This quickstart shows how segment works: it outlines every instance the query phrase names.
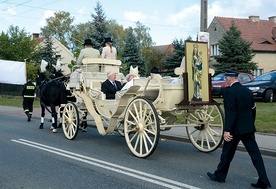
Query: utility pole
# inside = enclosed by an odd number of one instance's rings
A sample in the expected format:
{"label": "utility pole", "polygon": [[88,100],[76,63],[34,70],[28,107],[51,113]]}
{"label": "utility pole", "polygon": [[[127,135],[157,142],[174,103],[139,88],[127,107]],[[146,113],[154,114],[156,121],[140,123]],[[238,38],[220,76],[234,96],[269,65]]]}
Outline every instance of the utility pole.
{"label": "utility pole", "polygon": [[207,24],[208,18],[207,9],[208,1],[206,0],[201,0],[201,9],[200,24],[200,31],[203,32],[207,32]]}

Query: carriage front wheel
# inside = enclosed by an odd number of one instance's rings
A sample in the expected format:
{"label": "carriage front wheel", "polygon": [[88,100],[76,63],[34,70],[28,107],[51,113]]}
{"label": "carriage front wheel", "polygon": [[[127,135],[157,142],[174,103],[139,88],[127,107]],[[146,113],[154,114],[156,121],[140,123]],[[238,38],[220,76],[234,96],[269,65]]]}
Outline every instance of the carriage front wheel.
{"label": "carriage front wheel", "polygon": [[197,109],[193,110],[189,112],[186,116],[186,122],[188,125],[186,128],[187,134],[190,140],[194,147],[203,152],[211,152],[217,149],[221,144],[223,140],[223,131],[224,117],[222,113],[222,111],[219,105],[205,105]]}
{"label": "carriage front wheel", "polygon": [[160,125],[157,112],[155,108],[151,102],[145,98],[139,97],[131,101],[127,107],[125,112],[124,125],[124,133],[126,142],[129,148],[134,155],[141,158],[145,158],[151,155],[155,150],[157,146],[159,140],[160,132]]}
{"label": "carriage front wheel", "polygon": [[65,105],[62,116],[62,126],[65,137],[70,140],[73,140],[77,135],[79,127],[79,115],[77,107],[74,103],[73,103],[70,102]]}

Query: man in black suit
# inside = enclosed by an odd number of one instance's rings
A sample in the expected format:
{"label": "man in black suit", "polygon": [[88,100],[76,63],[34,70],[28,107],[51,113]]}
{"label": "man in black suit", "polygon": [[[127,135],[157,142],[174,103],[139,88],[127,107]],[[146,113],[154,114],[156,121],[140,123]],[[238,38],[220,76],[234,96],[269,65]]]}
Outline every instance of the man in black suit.
{"label": "man in black suit", "polygon": [[224,134],[224,142],[221,156],[220,161],[214,174],[208,172],[207,174],[211,180],[219,182],[225,182],[226,177],[232,160],[234,156],[238,144],[241,140],[250,156],[254,166],[258,173],[259,178],[256,184],[252,184],[250,185],[256,188],[264,188],[271,187],[266,172],[263,160],[260,151],[256,142],[254,133],[256,132],[255,125],[254,126],[256,109],[254,100],[252,92],[247,88],[242,86],[238,81],[238,72],[227,70],[225,74],[226,80],[228,86],[225,90],[224,95],[225,123]]}
{"label": "man in black suit", "polygon": [[110,71],[107,73],[107,77],[108,79],[102,83],[101,87],[101,91],[105,94],[106,94],[106,99],[115,99],[115,93],[120,90],[121,90],[122,86],[120,82],[118,81],[116,81],[116,73],[112,71]]}

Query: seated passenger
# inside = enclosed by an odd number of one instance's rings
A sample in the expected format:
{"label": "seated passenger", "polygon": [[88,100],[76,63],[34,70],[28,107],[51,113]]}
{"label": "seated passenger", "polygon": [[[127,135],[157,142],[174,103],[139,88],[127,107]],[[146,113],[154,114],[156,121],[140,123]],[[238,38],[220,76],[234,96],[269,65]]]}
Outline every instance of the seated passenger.
{"label": "seated passenger", "polygon": [[122,90],[130,88],[132,85],[133,87],[133,79],[135,78],[139,78],[138,70],[138,66],[134,68],[131,66],[130,67],[130,71],[128,75],[126,77],[127,82],[123,84],[123,86]]}
{"label": "seated passenger", "polygon": [[116,59],[117,55],[117,51],[115,47],[112,46],[112,42],[113,42],[111,38],[110,37],[106,37],[104,43],[105,43],[105,47],[102,50],[102,52],[101,57],[103,58],[112,59]]}
{"label": "seated passenger", "polygon": [[93,48],[92,45],[92,40],[90,39],[85,39],[84,44],[83,44],[85,48],[81,50],[79,56],[77,60],[77,65],[82,65],[82,60],[85,58],[98,58],[100,57],[100,53],[99,50]]}
{"label": "seated passenger", "polygon": [[106,99],[115,99],[115,93],[120,90],[122,89],[121,83],[118,81],[116,81],[116,73],[112,71],[110,71],[107,73],[107,77],[108,79],[102,83],[101,87],[101,91],[105,94],[106,94]]}

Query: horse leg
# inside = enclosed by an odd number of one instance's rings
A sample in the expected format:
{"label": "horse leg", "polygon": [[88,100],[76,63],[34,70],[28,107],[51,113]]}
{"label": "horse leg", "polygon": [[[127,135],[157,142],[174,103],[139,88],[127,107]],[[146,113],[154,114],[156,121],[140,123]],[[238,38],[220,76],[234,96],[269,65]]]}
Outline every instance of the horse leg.
{"label": "horse leg", "polygon": [[56,108],[54,104],[52,104],[51,107],[52,124],[51,128],[53,133],[56,133],[57,131],[57,115]]}
{"label": "horse leg", "polygon": [[61,128],[62,126],[62,114],[64,107],[60,107],[59,110],[59,118],[58,116],[59,120],[58,128]]}
{"label": "horse leg", "polygon": [[41,103],[41,123],[39,127],[39,129],[43,129],[44,127],[44,122],[45,112],[45,108]]}

